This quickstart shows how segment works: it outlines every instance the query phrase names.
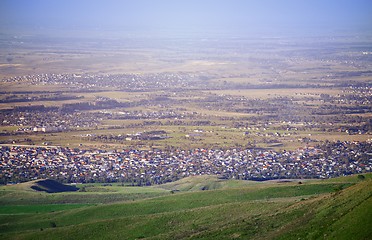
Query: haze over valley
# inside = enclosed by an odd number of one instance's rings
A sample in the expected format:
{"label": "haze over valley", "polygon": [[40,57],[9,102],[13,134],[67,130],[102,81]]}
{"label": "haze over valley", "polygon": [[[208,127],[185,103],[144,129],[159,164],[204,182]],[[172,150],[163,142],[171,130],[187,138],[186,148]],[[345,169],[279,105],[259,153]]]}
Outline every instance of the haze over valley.
{"label": "haze over valley", "polygon": [[[362,0],[352,1],[271,1],[167,1],[73,1],[8,0],[0,2],[0,181],[4,193],[0,197],[0,236],[6,239],[48,237],[53,238],[114,238],[126,236],[130,239],[146,238],[165,239],[179,238],[228,239],[266,238],[271,239],[310,239],[353,236],[360,240],[370,234],[366,220],[370,214],[370,194],[372,163],[372,32],[371,3]],[[338,206],[331,219],[322,218],[334,207]],[[53,211],[62,211],[67,217],[48,212],[49,207]],[[111,229],[102,235],[90,232]],[[21,221],[16,214],[30,214]],[[140,218],[141,214],[150,218],[147,222]],[[108,215],[92,214],[106,210]],[[160,202],[170,207],[162,209]],[[152,228],[159,223],[163,228]],[[131,208],[142,209],[132,213]]]}

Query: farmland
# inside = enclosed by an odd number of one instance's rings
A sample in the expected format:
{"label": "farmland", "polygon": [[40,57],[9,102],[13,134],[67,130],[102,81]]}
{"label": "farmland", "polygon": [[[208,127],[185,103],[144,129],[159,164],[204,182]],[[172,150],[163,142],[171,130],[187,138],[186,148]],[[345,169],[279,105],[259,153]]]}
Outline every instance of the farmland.
{"label": "farmland", "polygon": [[[294,37],[266,39],[254,38],[222,38],[217,41],[210,40],[157,38],[152,45],[142,39],[128,39],[126,47],[114,39],[97,48],[96,39],[78,38],[64,41],[63,48],[59,38],[51,38],[42,49],[32,35],[16,42],[3,35],[3,62],[8,61],[11,54],[11,63],[1,65],[0,126],[0,142],[2,146],[1,183],[14,183],[43,178],[51,178],[70,183],[107,182],[121,182],[138,186],[164,183],[195,175],[218,174],[227,179],[264,180],[282,178],[325,178],[370,172],[371,112],[371,65],[368,38],[335,38],[299,39]],[[16,46],[18,51],[10,54],[7,43]],[[29,69],[31,61],[34,69]]]}
{"label": "farmland", "polygon": [[[283,69],[291,69],[292,73],[288,75],[281,72],[281,79],[273,69],[270,76],[266,78],[267,64],[271,64],[274,69],[283,67],[271,58],[274,53],[267,53],[259,66],[255,60],[254,68],[237,71],[227,68],[231,73],[220,73],[225,67],[209,69],[210,65],[201,65],[203,71],[198,71],[185,67],[182,72],[132,73],[109,73],[66,74],[46,73],[34,75],[4,77],[1,84],[3,90],[0,101],[2,128],[1,143],[33,144],[41,146],[44,141],[56,145],[76,147],[84,146],[102,148],[144,147],[149,148],[154,146],[158,148],[187,146],[187,148],[200,147],[224,147],[234,145],[243,147],[248,144],[261,147],[270,147],[270,142],[280,143],[283,149],[294,149],[300,146],[304,139],[311,144],[320,140],[330,140],[365,141],[370,139],[370,108],[371,94],[368,69],[370,65],[367,57],[349,56],[350,52],[344,52],[350,59],[359,62],[347,67],[332,56],[327,56],[321,61],[329,61],[332,66],[326,73],[322,67],[324,63],[314,59],[305,52],[303,57],[317,66],[306,71],[307,79],[291,81],[292,77],[300,79],[305,69],[297,63],[287,64]],[[120,135],[125,136],[142,132],[164,130],[169,136],[159,141],[124,141],[106,140],[108,135]],[[241,59],[231,61],[235,64],[243,66],[251,66],[252,61],[242,57],[253,53],[242,53]],[[38,132],[31,131],[36,127],[46,127],[48,131]],[[283,131],[288,131],[280,138],[271,134]],[[199,129],[204,134],[190,134]],[[292,56],[286,56],[280,61],[287,61]],[[96,138],[84,138],[87,134]]]}

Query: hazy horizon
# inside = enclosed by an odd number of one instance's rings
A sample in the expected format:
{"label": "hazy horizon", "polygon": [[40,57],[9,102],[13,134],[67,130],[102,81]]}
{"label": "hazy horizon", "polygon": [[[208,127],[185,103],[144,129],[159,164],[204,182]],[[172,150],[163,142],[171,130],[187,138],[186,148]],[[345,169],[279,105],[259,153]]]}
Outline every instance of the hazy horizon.
{"label": "hazy horizon", "polygon": [[33,34],[43,33],[47,35],[52,35],[60,31],[66,32],[66,30],[82,34],[102,35],[116,32],[122,35],[165,36],[164,37],[181,35],[186,36],[204,36],[210,34],[218,34],[234,36],[277,36],[290,35],[303,36],[372,33],[372,2],[365,0],[320,1],[292,0],[275,1],[271,0],[255,1],[232,0],[232,1],[211,0],[199,1],[173,1],[167,0],[151,1],[147,0],[129,1],[123,1],[111,0],[107,1],[89,0],[72,1],[20,0],[2,0],[0,4],[0,34],[10,32],[20,34],[24,33]]}

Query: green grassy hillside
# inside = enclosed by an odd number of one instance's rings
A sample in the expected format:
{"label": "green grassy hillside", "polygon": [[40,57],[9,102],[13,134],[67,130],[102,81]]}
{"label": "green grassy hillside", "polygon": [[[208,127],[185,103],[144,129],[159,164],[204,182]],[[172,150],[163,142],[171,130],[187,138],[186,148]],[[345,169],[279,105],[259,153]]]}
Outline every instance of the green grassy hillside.
{"label": "green grassy hillside", "polygon": [[[163,196],[148,195],[142,199],[132,200],[128,199],[121,202],[89,205],[79,204],[60,204],[56,205],[44,204],[14,205],[8,204],[0,207],[0,239],[7,239],[197,239],[317,239],[321,238],[332,239],[367,239],[372,233],[369,220],[372,219],[372,180],[369,173],[363,181],[354,176],[343,180],[327,181],[289,182],[285,183],[271,182],[259,183],[221,180],[214,177],[203,177],[189,178],[161,186],[142,189],[143,193],[163,193]],[[125,190],[129,187],[106,186],[107,191],[100,192],[102,198],[111,195],[110,189],[120,195],[126,195]],[[72,196],[85,196],[80,192],[66,193]],[[56,197],[63,193],[53,193],[48,196]],[[170,190],[180,190],[171,195]],[[134,188],[131,193],[142,190]],[[6,193],[6,186],[1,190]]]}
{"label": "green grassy hillside", "polygon": [[[155,197],[165,195],[169,195],[170,191],[161,188],[153,187],[123,187],[119,185],[107,186],[103,186],[106,184],[81,184],[77,186],[81,189],[77,192],[73,192],[47,193],[43,191],[37,191],[31,188],[34,184],[34,181],[25,183],[0,187],[0,206],[13,205],[29,205],[52,204],[97,204],[110,203],[124,201],[132,201],[140,199]],[[84,189],[84,191],[80,190]]]}
{"label": "green grassy hillside", "polygon": [[168,183],[158,186],[163,189],[172,190],[173,192],[182,191],[190,191],[211,190],[233,188],[248,186],[252,186],[261,183],[254,181],[228,180],[224,179],[220,179],[216,176],[211,176],[208,175],[204,176],[196,176],[184,178],[180,180],[173,182]]}

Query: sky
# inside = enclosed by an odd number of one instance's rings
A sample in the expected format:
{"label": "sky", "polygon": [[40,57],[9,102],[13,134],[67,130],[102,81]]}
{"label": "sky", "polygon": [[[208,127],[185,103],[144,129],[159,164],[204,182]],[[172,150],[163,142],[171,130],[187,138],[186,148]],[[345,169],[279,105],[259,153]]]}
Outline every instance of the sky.
{"label": "sky", "polygon": [[372,0],[366,0],[36,0],[0,0],[0,32],[10,29],[94,29],[101,31],[110,30],[141,32],[161,32],[173,33],[186,32],[205,32],[212,31],[230,34],[260,33],[265,34],[285,32],[292,32],[300,34],[313,33],[328,34],[357,31],[367,31],[372,32]]}

